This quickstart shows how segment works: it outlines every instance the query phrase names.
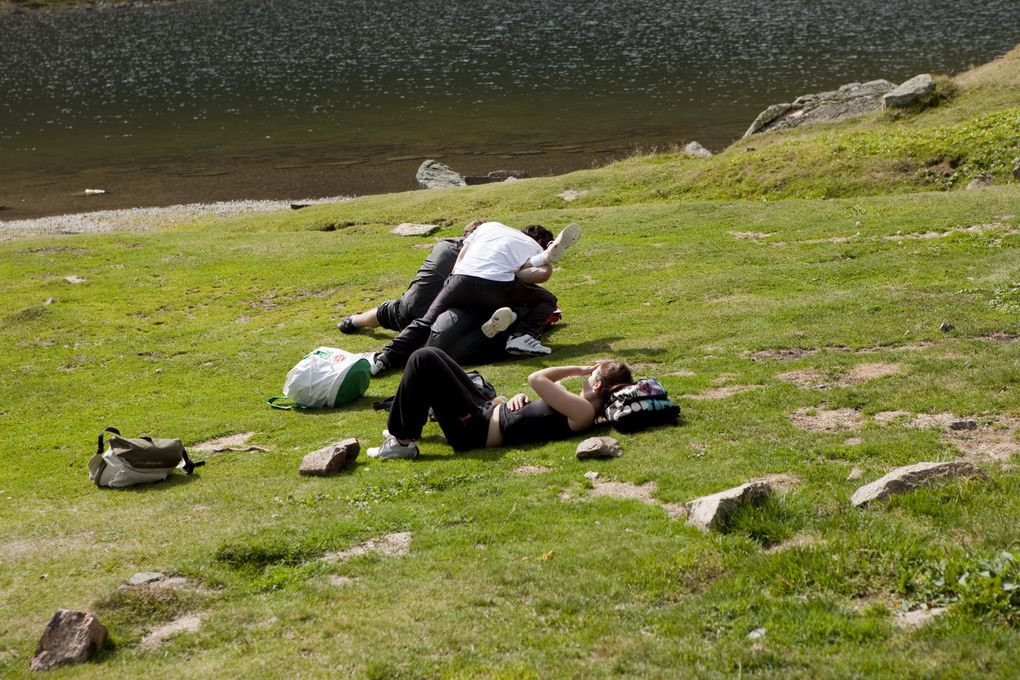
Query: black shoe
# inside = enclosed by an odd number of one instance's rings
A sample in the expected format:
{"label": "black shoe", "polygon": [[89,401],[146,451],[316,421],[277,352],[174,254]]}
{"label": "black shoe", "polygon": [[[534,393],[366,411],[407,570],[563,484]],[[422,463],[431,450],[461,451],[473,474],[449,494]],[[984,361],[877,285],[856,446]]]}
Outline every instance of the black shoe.
{"label": "black shoe", "polygon": [[359,326],[356,325],[351,316],[347,316],[338,325],[338,329],[345,334],[353,334],[359,332]]}

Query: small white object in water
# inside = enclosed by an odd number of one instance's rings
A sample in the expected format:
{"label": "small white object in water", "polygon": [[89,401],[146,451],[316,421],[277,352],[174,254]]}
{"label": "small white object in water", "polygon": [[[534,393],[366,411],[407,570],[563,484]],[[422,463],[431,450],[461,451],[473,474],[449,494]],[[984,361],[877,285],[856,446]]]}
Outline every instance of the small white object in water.
{"label": "small white object in water", "polygon": [[98,195],[107,194],[106,190],[102,189],[91,189],[87,188],[83,191],[85,195]]}

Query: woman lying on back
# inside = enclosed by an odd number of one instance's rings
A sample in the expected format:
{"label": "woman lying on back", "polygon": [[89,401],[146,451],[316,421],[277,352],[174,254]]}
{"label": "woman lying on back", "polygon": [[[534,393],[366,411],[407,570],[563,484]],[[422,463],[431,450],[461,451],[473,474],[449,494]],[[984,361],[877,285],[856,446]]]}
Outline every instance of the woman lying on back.
{"label": "woman lying on back", "polygon": [[[614,392],[633,383],[630,369],[621,362],[603,361],[591,366],[565,366],[544,368],[531,374],[527,381],[540,398],[532,402],[525,394],[517,394],[505,404],[486,400],[459,365],[438,348],[426,347],[414,352],[410,357],[393,401],[382,445],[368,450],[368,456],[375,458],[415,458],[419,452],[415,442],[420,436],[431,409],[448,442],[456,451],[564,439],[589,429],[603,412],[606,402]],[[574,376],[587,376],[580,391],[576,395],[556,382]]]}

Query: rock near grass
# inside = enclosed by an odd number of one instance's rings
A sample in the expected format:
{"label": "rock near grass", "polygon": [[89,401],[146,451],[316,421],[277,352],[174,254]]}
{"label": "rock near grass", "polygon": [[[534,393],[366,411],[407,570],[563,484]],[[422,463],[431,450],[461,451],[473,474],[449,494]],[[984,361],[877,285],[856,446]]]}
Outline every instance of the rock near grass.
{"label": "rock near grass", "polygon": [[349,438],[308,454],[303,458],[298,474],[310,476],[329,476],[337,474],[351,465],[357,457],[360,451],[360,442],[355,438]]}
{"label": "rock near grass", "polygon": [[596,459],[609,459],[619,457],[623,455],[623,451],[618,442],[615,438],[604,436],[587,438],[578,444],[576,451],[576,456],[578,460]]}
{"label": "rock near grass", "polygon": [[919,74],[896,87],[882,97],[883,108],[900,108],[910,106],[935,91],[936,84],[931,74]]}
{"label": "rock near grass", "polygon": [[690,501],[685,504],[688,514],[687,524],[693,525],[706,532],[713,528],[718,529],[739,508],[746,504],[757,505],[768,499],[772,492],[772,487],[768,482],[756,481],[715,494]]}
{"label": "rock near grass", "polygon": [[403,223],[392,229],[390,233],[399,236],[413,236],[422,237],[431,235],[441,229],[439,225],[434,225],[410,223]]}
{"label": "rock near grass", "polygon": [[416,174],[416,179],[421,187],[427,189],[434,189],[467,186],[463,176],[444,164],[432,159],[423,161]]}
{"label": "rock near grass", "polygon": [[792,128],[808,123],[821,122],[833,122],[877,112],[883,109],[883,96],[895,88],[894,84],[885,80],[876,80],[865,83],[851,83],[842,86],[837,90],[815,94],[804,95],[789,103],[771,105],[759,115],[744,134],[745,138],[755,134]]}
{"label": "rock near grass", "polygon": [[923,462],[895,469],[879,479],[856,490],[849,501],[853,507],[861,507],[873,501],[884,499],[896,494],[914,490],[920,487],[938,481],[957,478],[987,478],[984,472],[971,463],[963,461],[948,461],[946,462]]}
{"label": "rock near grass", "polygon": [[84,662],[95,652],[104,646],[108,637],[108,631],[93,614],[62,609],[56,612],[48,624],[37,646],[35,654],[29,665],[32,671],[43,671],[55,668]]}
{"label": "rock near grass", "polygon": [[713,153],[698,142],[696,141],[692,141],[684,147],[683,152],[687,156],[699,158],[705,158],[712,157]]}

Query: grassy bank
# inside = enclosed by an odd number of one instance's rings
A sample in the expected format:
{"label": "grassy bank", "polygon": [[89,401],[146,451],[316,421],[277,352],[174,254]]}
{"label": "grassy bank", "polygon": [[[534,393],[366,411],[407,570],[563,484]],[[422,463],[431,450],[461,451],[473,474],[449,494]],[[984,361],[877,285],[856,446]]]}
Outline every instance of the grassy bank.
{"label": "grassy bank", "polygon": [[[958,82],[955,97],[929,110],[752,139],[706,161],[667,155],[639,157],[598,170],[504,185],[364,198],[351,203],[139,233],[28,237],[0,242],[0,339],[5,347],[0,431],[8,453],[0,461],[1,593],[0,670],[22,677],[47,619],[60,607],[94,610],[109,627],[114,644],[95,662],[53,675],[110,678],[164,673],[187,677],[605,677],[1015,677],[1020,670],[1016,563],[998,554],[1018,554],[1020,413],[1016,392],[1020,354],[1020,191],[1006,169],[1017,150],[1017,53]],[[388,334],[340,336],[333,328],[342,316],[399,294],[424,254],[387,230],[397,222],[441,222],[446,236],[481,214],[513,225],[582,223],[586,233],[551,280],[566,317],[548,337],[554,363],[582,363],[611,354],[662,380],[684,410],[683,425],[619,437],[626,455],[610,462],[578,463],[572,442],[454,454],[430,425],[418,461],[381,463],[362,458],[350,473],[320,480],[296,475],[303,454],[350,435],[374,446],[385,423],[370,403],[395,392],[398,375],[373,381],[364,400],[334,412],[282,413],[263,404],[298,358],[320,344],[362,352],[382,346]],[[252,433],[240,450],[195,455],[209,462],[194,477],[127,491],[96,490],[84,476],[96,433],[109,424],[129,433],[179,437],[189,446],[225,435]],[[848,506],[852,491],[898,465],[959,457],[977,462],[987,480],[951,481],[861,509]],[[771,475],[783,490],[764,506],[740,512],[722,531],[702,535],[662,507]],[[535,358],[481,368],[502,394],[524,389],[526,374],[547,362]],[[140,570],[185,576],[182,588],[120,587]],[[364,542],[409,533],[407,554],[384,554]],[[904,613],[947,608],[920,628],[904,627]],[[983,171],[1001,184],[974,192],[957,189]],[[194,628],[160,639],[152,631],[183,620]],[[974,419],[977,429],[957,433],[947,422]],[[590,192],[569,203],[556,195],[568,189]],[[921,171],[946,162],[939,180]],[[322,559],[359,546],[361,554]]]}

